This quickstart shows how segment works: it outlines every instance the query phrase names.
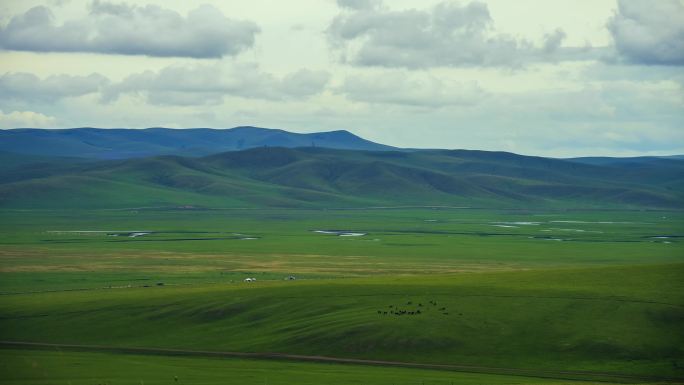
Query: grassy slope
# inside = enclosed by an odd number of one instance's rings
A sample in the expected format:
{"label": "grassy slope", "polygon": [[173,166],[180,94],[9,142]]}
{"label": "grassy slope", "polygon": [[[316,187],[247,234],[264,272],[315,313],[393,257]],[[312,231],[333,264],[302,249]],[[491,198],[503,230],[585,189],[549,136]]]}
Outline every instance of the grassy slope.
{"label": "grassy slope", "polygon": [[405,204],[440,204],[500,207],[614,207],[627,206],[650,207],[680,207],[683,197],[677,188],[684,179],[684,162],[671,161],[668,167],[646,166],[633,170],[618,167],[587,165],[565,161],[507,154],[472,151],[372,152],[306,148],[300,149],[260,148],[199,158],[164,157],[82,164],[64,163],[23,166],[0,172],[0,205],[7,207],[66,207],[95,208],[188,205],[219,207],[294,207],[327,207]]}
{"label": "grassy slope", "polygon": [[[229,359],[166,357],[93,353],[17,350],[2,350],[0,352],[0,372],[4,373],[0,381],[4,385],[45,385],[59,383],[78,385],[88,385],[96,383],[118,384],[122,383],[156,385],[173,383],[186,384],[220,384],[233,385],[256,384],[279,385],[345,385],[352,384],[397,385],[414,385],[418,383],[429,385],[530,385],[535,384],[556,385],[581,383],[572,381],[483,374],[397,368],[374,367],[351,365],[320,364]],[[593,384],[582,380],[581,384],[588,385]]]}
{"label": "grassy slope", "polygon": [[[237,351],[267,351],[402,361],[561,370],[565,369],[640,374],[682,376],[684,334],[680,327],[684,317],[683,265],[465,274],[456,276],[426,276],[325,281],[273,282],[192,287],[157,287],[16,295],[3,298],[1,307],[0,338],[4,340]],[[378,315],[377,310],[390,311],[389,305],[408,310],[422,309],[422,315]]]}
{"label": "grassy slope", "polygon": [[[683,337],[680,326],[684,317],[681,238],[652,239],[658,235],[680,236],[684,228],[680,212],[553,211],[422,209],[372,210],[261,210],[0,211],[0,284],[4,292],[134,285],[130,288],[0,296],[0,339],[255,351],[275,351],[427,362],[467,363],[494,366],[607,371],[681,377]],[[434,299],[439,303],[419,316],[378,316],[390,305],[408,308]],[[149,230],[161,233],[134,238],[70,232],[84,230]],[[311,233],[311,229],[337,229],[370,232],[366,237],[347,238]],[[246,276],[258,276],[259,283],[248,286],[239,281]],[[281,277],[293,273],[306,280],[283,282]],[[553,242],[535,236],[566,238],[573,241]],[[207,383],[221,371],[207,368]],[[234,233],[260,237],[249,241],[240,240]],[[488,273],[452,274],[459,271],[493,271]],[[367,277],[351,279],[326,279],[322,277]],[[166,358],[159,358],[154,365],[164,365]],[[449,315],[435,310],[445,306]],[[536,222],[526,226],[512,222]]]}

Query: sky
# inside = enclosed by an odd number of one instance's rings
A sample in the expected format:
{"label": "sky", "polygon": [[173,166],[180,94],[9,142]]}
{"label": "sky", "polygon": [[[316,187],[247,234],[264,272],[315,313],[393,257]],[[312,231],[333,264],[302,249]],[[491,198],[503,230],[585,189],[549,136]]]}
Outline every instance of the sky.
{"label": "sky", "polygon": [[350,0],[150,1],[4,0],[0,3],[0,128],[35,127],[39,128],[96,127],[110,128],[197,127],[227,128],[248,125],[302,132],[347,130],[367,139],[399,147],[496,150],[552,157],[661,155],[684,154],[684,0]]}

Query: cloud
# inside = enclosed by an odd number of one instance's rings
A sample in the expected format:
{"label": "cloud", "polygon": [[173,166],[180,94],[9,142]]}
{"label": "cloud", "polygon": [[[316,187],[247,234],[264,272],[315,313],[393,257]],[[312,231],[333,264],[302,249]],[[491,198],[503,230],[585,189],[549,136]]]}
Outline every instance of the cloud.
{"label": "cloud", "polygon": [[233,20],[226,17],[217,9],[209,5],[203,5],[191,11],[184,17],[175,11],[154,5],[136,6],[97,1],[91,3],[89,15],[85,18],[68,20],[58,25],[50,8],[43,6],[37,6],[30,9],[23,14],[14,16],[4,28],[0,28],[0,47],[9,50],[45,52],[87,52],[107,54],[140,55],[167,57],[217,58],[225,56],[233,56],[253,46],[256,34],[261,30],[254,22]]}
{"label": "cloud", "polygon": [[657,1],[643,0],[619,0],[617,11],[608,23],[608,28],[612,36],[619,57],[630,63],[652,65],[672,65],[679,66],[684,65],[684,5],[678,0],[661,0]]}
{"label": "cloud", "polygon": [[228,96],[256,99],[285,100],[306,98],[321,92],[328,82],[330,75],[326,72],[302,69],[279,78],[262,71],[255,65],[234,65],[228,68],[218,65],[170,66],[157,72],[149,71],[131,75],[122,81],[106,88],[103,93],[103,101],[111,101],[116,99],[122,94],[136,94],[143,95],[149,103],[161,105],[189,105],[220,104]]}
{"label": "cloud", "polygon": [[339,7],[358,10],[363,9],[371,9],[379,7],[382,3],[382,0],[336,0]]}
{"label": "cloud", "polygon": [[109,83],[109,80],[103,76],[95,73],[85,76],[56,75],[52,75],[42,79],[33,74],[27,73],[6,73],[0,77],[0,100],[7,100],[29,102],[53,102],[60,99],[68,97],[76,97],[97,92],[103,87]]}
{"label": "cloud", "polygon": [[545,35],[543,47],[542,48],[543,52],[552,53],[558,50],[561,45],[562,41],[567,37],[566,33],[561,29],[556,29],[553,33]]}
{"label": "cloud", "polygon": [[345,12],[334,18],[328,29],[329,39],[333,47],[339,50],[343,61],[362,66],[417,68],[444,67],[499,66],[515,67],[536,61],[571,60],[584,60],[592,58],[597,54],[592,48],[560,47],[566,33],[560,29],[547,36],[542,47],[537,47],[532,42],[494,31],[494,24],[486,4],[476,1],[463,5],[454,1],[444,1],[427,10],[412,10],[393,11],[383,7],[352,7],[352,12]]}
{"label": "cloud", "polygon": [[14,111],[7,114],[0,110],[0,128],[44,128],[53,127],[56,123],[56,118],[36,112],[30,111]]}
{"label": "cloud", "polygon": [[345,95],[348,99],[359,102],[375,103],[434,108],[458,105],[463,106],[474,105],[483,99],[486,95],[475,81],[465,82],[453,81],[435,76],[428,73],[413,73],[405,71],[383,71],[383,73],[351,76],[347,77],[342,85],[335,91]]}
{"label": "cloud", "polygon": [[307,97],[321,92],[328,82],[330,78],[330,74],[324,71],[313,71],[305,69],[302,69],[287,75],[278,83],[276,79],[276,88],[280,88],[280,93],[294,97]]}

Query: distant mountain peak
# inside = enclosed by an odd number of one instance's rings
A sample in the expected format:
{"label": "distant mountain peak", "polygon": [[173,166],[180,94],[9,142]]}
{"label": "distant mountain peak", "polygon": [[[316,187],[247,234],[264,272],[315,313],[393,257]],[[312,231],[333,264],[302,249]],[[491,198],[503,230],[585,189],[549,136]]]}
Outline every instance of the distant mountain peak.
{"label": "distant mountain peak", "polygon": [[229,151],[235,151],[266,146],[291,148],[302,147],[319,147],[337,149],[382,151],[396,148],[366,140],[345,130],[309,133],[296,133],[278,129],[249,126],[240,126],[231,128],[199,128],[177,129],[158,127],[139,129],[114,128],[108,129],[85,127],[66,129],[24,129],[0,130],[0,151],[5,151],[31,155],[76,157],[100,159],[120,159],[164,155],[203,156]]}

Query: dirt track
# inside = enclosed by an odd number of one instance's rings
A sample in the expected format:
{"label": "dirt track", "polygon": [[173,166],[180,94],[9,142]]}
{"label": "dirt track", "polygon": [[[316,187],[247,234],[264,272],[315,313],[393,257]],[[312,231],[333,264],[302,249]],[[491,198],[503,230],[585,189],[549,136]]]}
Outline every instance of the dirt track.
{"label": "dirt track", "polygon": [[609,373],[586,371],[527,369],[462,365],[433,364],[360,359],[264,352],[232,352],[155,348],[65,344],[61,344],[15,341],[0,341],[0,348],[15,348],[44,350],[48,349],[80,351],[154,355],[181,356],[215,357],[283,360],[309,362],[348,364],[440,370],[476,373],[496,374],[571,380],[588,380],[604,382],[622,382],[651,381],[684,383],[684,378],[674,378],[650,376],[642,376],[619,373]]}

